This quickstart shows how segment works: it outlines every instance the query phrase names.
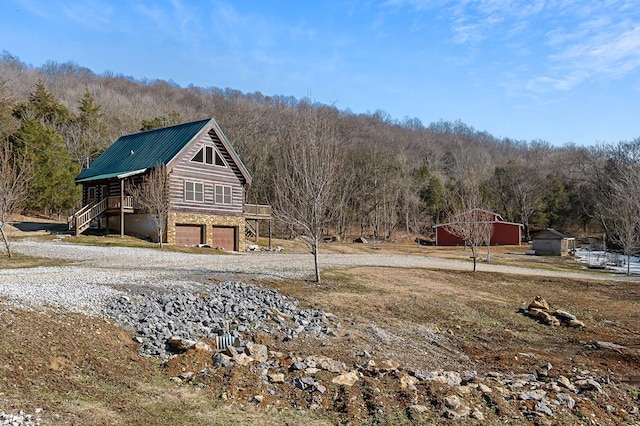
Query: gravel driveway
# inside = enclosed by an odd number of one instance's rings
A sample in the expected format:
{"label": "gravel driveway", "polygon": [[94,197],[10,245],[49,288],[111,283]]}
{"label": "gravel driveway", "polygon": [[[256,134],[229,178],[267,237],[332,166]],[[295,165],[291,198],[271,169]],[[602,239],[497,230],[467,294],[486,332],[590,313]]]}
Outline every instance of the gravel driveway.
{"label": "gravel driveway", "polygon": [[[34,256],[78,261],[71,265],[13,270],[0,270],[0,295],[24,304],[46,303],[84,312],[100,312],[103,301],[119,294],[122,289],[134,287],[197,287],[208,278],[214,276],[222,278],[239,274],[291,278],[309,276],[313,270],[313,260],[311,255],[268,252],[212,255],[189,254],[140,248],[84,246],[58,242],[47,242],[35,240],[24,240],[13,243],[14,252]],[[320,254],[321,267],[380,266],[411,268],[466,270],[471,268],[470,262],[417,255],[369,254]],[[479,264],[478,270],[516,274],[606,280],[629,279],[622,276],[611,274],[595,274],[562,272],[498,265]]]}

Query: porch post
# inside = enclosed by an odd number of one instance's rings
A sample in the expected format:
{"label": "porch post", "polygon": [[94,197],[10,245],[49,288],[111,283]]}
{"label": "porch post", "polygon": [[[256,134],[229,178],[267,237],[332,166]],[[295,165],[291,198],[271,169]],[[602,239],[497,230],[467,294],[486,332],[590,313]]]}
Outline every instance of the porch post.
{"label": "porch post", "polygon": [[255,236],[255,242],[257,243],[259,236],[259,221],[257,218],[255,221],[255,231],[256,229]]}
{"label": "porch post", "polygon": [[120,235],[122,239],[124,236],[124,229],[125,223],[124,216],[125,218],[124,207],[125,202],[124,187],[125,187],[124,183],[124,179],[121,179],[120,182]]}

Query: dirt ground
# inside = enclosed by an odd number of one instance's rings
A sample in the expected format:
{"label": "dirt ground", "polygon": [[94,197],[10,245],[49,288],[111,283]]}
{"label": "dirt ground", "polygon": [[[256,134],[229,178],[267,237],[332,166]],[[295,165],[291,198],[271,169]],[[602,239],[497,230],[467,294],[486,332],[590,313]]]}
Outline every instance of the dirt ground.
{"label": "dirt ground", "polygon": [[[327,284],[320,286],[281,281],[265,283],[309,304],[332,312],[349,325],[330,345],[318,348],[317,343],[307,339],[289,342],[285,350],[300,353],[321,353],[353,363],[364,362],[358,355],[366,350],[379,360],[388,359],[397,361],[407,369],[445,370],[514,373],[534,373],[549,362],[553,377],[574,375],[577,370],[608,377],[620,387],[607,398],[620,398],[620,405],[631,409],[638,404],[637,390],[640,385],[640,325],[637,320],[640,306],[640,290],[636,284],[516,277],[498,274],[417,270],[394,270],[379,268],[357,268],[347,271],[334,271]],[[553,307],[571,312],[586,323],[586,328],[552,327],[540,324],[517,311],[537,295],[542,295]],[[604,405],[593,405],[588,416],[597,418],[601,424],[617,424],[621,419],[611,418]],[[592,342],[613,342],[625,347],[617,350],[593,349]]]}
{"label": "dirt ground", "polygon": [[[616,424],[620,418],[607,411],[607,406],[629,407],[638,406],[640,329],[636,316],[640,307],[640,291],[635,284],[505,276],[498,274],[395,269],[369,267],[327,272],[322,285],[301,281],[272,280],[255,282],[275,289],[301,301],[302,306],[320,308],[337,316],[342,326],[334,337],[320,339],[309,335],[285,342],[276,336],[258,335],[253,339],[281,353],[281,357],[323,355],[343,361],[347,365],[362,365],[365,350],[375,361],[394,360],[406,371],[414,369],[515,373],[532,373],[550,362],[552,375],[575,375],[575,370],[611,377],[606,397],[597,398],[574,419],[597,419],[597,424]],[[254,397],[268,390],[251,369],[220,370],[196,384],[176,384],[168,378],[190,371],[195,373],[212,364],[210,355],[192,351],[164,363],[139,357],[130,334],[100,320],[57,312],[26,312],[1,304],[0,321],[3,337],[0,344],[0,408],[5,411],[42,409],[39,417],[54,424],[215,424],[247,423],[272,424],[422,424],[404,410],[412,396],[390,379],[362,381],[356,386],[335,393],[312,411],[306,394],[292,387],[281,388],[271,400],[255,403]],[[544,326],[519,313],[517,309],[537,295],[543,295],[554,307],[570,311],[587,324],[585,329]],[[509,419],[514,424],[529,422],[514,408],[507,404],[484,420],[495,422]],[[446,395],[446,389],[432,387],[425,391],[423,405]],[[613,342],[625,347],[617,350],[595,349],[589,344],[595,341]],[[424,424],[443,421],[437,411],[423,418]],[[385,393],[373,395],[383,385]]]}

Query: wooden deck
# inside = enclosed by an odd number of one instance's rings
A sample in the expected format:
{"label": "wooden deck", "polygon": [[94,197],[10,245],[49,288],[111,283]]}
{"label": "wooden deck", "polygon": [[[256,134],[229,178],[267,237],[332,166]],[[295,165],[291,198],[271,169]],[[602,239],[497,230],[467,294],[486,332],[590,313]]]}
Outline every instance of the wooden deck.
{"label": "wooden deck", "polygon": [[253,220],[267,220],[272,218],[272,208],[270,205],[250,204],[245,204],[243,209],[245,218]]}
{"label": "wooden deck", "polygon": [[107,212],[111,213],[116,212],[120,213],[121,204],[125,213],[134,213],[137,208],[136,203],[133,197],[129,196],[124,196],[124,202],[123,204],[120,196],[109,196],[107,199]]}

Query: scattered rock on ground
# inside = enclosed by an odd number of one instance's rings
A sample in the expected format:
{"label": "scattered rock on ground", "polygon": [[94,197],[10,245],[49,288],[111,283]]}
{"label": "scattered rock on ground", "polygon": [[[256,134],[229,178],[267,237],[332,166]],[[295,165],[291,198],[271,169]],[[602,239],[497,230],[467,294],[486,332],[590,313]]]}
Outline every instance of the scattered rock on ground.
{"label": "scattered rock on ground", "polygon": [[569,327],[578,328],[582,328],[586,326],[585,323],[577,319],[576,316],[565,310],[557,309],[553,310],[545,299],[540,296],[535,296],[535,298],[526,306],[528,307],[522,309],[521,312],[535,319],[539,322],[546,325],[555,326],[563,325]]}

